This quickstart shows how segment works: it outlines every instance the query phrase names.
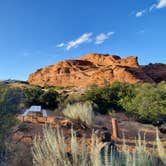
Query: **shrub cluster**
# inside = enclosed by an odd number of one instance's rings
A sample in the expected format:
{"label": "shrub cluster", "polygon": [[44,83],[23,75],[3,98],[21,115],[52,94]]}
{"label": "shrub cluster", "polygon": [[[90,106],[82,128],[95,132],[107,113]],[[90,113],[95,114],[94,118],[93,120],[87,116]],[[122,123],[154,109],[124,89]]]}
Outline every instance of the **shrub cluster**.
{"label": "shrub cluster", "polygon": [[19,89],[17,88],[10,88],[4,84],[5,83],[0,82],[0,166],[4,158],[6,146],[5,148],[5,142],[7,134],[10,132],[11,127],[16,124],[16,120],[13,114],[14,114],[18,111],[20,102],[21,100],[21,94]]}
{"label": "shrub cluster", "polygon": [[57,108],[60,98],[59,94],[54,90],[56,89],[43,89],[39,87],[35,86],[23,87],[14,87],[4,84],[6,83],[0,82],[0,109],[12,113],[10,112],[17,113],[21,108],[22,107],[28,107],[32,105],[40,105],[44,108],[48,109],[52,109],[50,110]]}
{"label": "shrub cluster", "polygon": [[16,87],[11,87],[3,83],[0,83],[0,111],[2,111],[10,113],[14,113],[18,112],[22,98],[23,97],[21,89]]}
{"label": "shrub cluster", "polygon": [[112,85],[104,87],[98,87],[94,86],[92,87],[88,90],[87,91],[83,97],[84,102],[85,101],[91,101],[95,103],[99,106],[100,113],[102,114],[106,113],[110,110],[123,111],[127,113],[135,116],[137,120],[144,122],[150,123],[164,117],[166,118],[166,82],[162,82],[158,84],[143,83],[145,84],[137,84],[117,83],[113,83]]}
{"label": "shrub cluster", "polygon": [[56,91],[52,89],[46,90],[44,88],[44,90],[38,87],[33,87],[31,88],[27,88],[23,90],[23,103],[28,107],[32,105],[41,105],[42,107],[43,108],[52,110],[53,109],[57,108],[59,101],[60,97],[58,93],[57,91],[56,93]]}

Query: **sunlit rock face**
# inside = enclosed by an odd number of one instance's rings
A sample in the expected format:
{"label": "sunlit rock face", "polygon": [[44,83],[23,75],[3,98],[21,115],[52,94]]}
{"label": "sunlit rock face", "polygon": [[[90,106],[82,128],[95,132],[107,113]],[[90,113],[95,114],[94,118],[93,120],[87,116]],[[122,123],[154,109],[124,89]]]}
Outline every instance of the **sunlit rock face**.
{"label": "sunlit rock face", "polygon": [[54,86],[70,86],[85,87],[93,85],[97,85],[102,86],[107,85],[113,82],[125,82],[129,83],[146,82],[159,82],[166,79],[166,65],[162,64],[157,64],[144,66],[140,66],[136,56],[131,56],[121,59],[118,55],[98,54],[88,54],[84,56],[74,60],[65,60],[53,65],[47,66],[43,68],[38,70],[30,75],[28,81],[30,84],[42,86],[42,87],[47,85]]}

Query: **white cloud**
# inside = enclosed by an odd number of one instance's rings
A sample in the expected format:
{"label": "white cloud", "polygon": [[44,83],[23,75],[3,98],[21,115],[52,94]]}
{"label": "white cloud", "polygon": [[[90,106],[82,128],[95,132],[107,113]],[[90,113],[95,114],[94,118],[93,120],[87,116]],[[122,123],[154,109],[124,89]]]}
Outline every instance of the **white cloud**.
{"label": "white cloud", "polygon": [[[164,8],[166,7],[166,0],[158,0],[158,2],[157,3],[153,3],[149,8],[149,12],[150,12],[155,9],[159,9]],[[140,17],[144,15],[147,11],[145,8],[144,10],[138,11],[135,16],[138,17]]]}
{"label": "white cloud", "polygon": [[107,33],[102,33],[97,36],[96,35],[96,39],[95,44],[101,44],[106,40],[112,35],[115,33],[113,32],[109,32]]}
{"label": "white cloud", "polygon": [[114,32],[102,33],[101,33],[95,37],[92,37],[93,33],[91,32],[87,33],[82,34],[79,38],[78,38],[74,40],[70,41],[66,43],[67,42],[57,44],[56,47],[63,48],[67,50],[69,50],[73,48],[75,48],[84,43],[89,43],[93,41],[96,44],[101,44],[107,39],[114,34]]}
{"label": "white cloud", "polygon": [[153,9],[160,9],[166,7],[166,0],[158,0],[158,3],[156,4],[152,4],[149,9],[150,13]]}
{"label": "white cloud", "polygon": [[154,9],[156,8],[156,4],[152,4],[149,8],[149,12],[150,12]]}
{"label": "white cloud", "polygon": [[143,14],[147,11],[145,10],[140,10],[142,11],[138,11],[136,14],[136,17],[140,17],[144,15]]}
{"label": "white cloud", "polygon": [[158,4],[156,6],[157,10],[158,9],[166,7],[166,0],[159,0]]}
{"label": "white cloud", "polygon": [[67,43],[66,48],[66,50],[70,50],[72,48],[78,47],[79,45],[87,42],[90,42],[91,40],[92,33],[91,32],[89,33],[85,33],[75,40],[73,40]]}
{"label": "white cloud", "polygon": [[110,36],[114,34],[116,32],[108,32],[107,35]]}
{"label": "white cloud", "polygon": [[56,47],[60,47],[58,48],[63,47],[66,45],[63,43],[59,43],[61,44],[57,44]]}

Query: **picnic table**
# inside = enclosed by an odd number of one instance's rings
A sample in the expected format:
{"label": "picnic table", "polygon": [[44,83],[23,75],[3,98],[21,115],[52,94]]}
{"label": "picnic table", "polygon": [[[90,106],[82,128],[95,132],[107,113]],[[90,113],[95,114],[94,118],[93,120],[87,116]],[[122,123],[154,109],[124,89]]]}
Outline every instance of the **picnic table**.
{"label": "picnic table", "polygon": [[29,108],[29,112],[34,112],[35,113],[42,112],[41,106],[32,106]]}
{"label": "picnic table", "polygon": [[46,110],[42,110],[41,106],[38,106],[34,105],[32,106],[28,109],[22,114],[23,118],[23,122],[24,120],[24,118],[30,113],[34,115],[31,117],[37,119],[37,114],[39,113],[43,114],[42,115],[45,119],[46,120],[47,120],[47,116],[48,118]]}

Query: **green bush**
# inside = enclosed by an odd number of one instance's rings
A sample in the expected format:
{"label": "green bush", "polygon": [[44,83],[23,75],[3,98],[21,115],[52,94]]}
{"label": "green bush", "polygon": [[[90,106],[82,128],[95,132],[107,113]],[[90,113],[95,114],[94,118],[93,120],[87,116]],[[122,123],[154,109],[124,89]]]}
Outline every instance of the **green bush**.
{"label": "green bush", "polygon": [[52,109],[50,110],[57,108],[59,101],[60,96],[59,95],[57,92],[51,89],[52,90],[44,90],[38,87],[34,87],[32,88],[27,88],[23,90],[24,98],[24,100],[23,100],[26,106],[28,107],[32,105],[41,105],[43,108],[48,109]]}
{"label": "green bush", "polygon": [[41,104],[41,100],[40,96],[43,94],[43,90],[41,88],[37,87],[34,87],[30,88],[25,88],[23,91],[24,99],[23,101],[27,107],[31,106],[32,105],[39,105]]}
{"label": "green bush", "polygon": [[99,106],[100,112],[102,114],[104,114],[108,112],[108,110],[112,110],[113,109],[118,110],[119,108],[119,106],[117,102],[118,102],[118,97],[116,89],[112,89],[112,87],[111,86],[101,87],[94,86],[92,87],[87,91],[83,97],[83,100],[86,101],[91,101]]}
{"label": "green bush", "polygon": [[160,84],[156,85],[150,84],[144,83],[146,84],[143,84],[138,87],[136,87],[136,96],[133,98],[132,99],[130,105],[126,111],[137,116],[137,119],[143,122],[150,123],[164,117],[166,118],[166,90],[164,90],[165,86],[166,88],[166,84],[165,84],[162,89],[162,85]]}
{"label": "green bush", "polygon": [[7,136],[10,132],[12,127],[15,125],[16,125],[17,122],[15,116],[11,113],[5,112],[7,111],[0,110],[0,155],[4,152],[6,147],[5,146],[5,141]]}
{"label": "green bush", "polygon": [[166,118],[166,82],[162,82],[158,84],[143,83],[141,84],[115,83],[112,83],[114,84],[104,87],[100,87],[94,86],[89,89],[85,94],[83,97],[84,102],[85,101],[91,101],[95,103],[99,106],[99,112],[102,114],[107,113],[108,110],[124,111],[126,113],[132,115],[138,120],[142,122],[151,123],[161,118]]}
{"label": "green bush", "polygon": [[78,94],[74,93],[76,94],[69,94],[68,96],[64,97],[63,102],[64,105],[77,103],[80,102],[82,102],[82,95]]}
{"label": "green bush", "polygon": [[44,93],[40,96],[40,100],[42,107],[48,109],[52,109],[50,110],[57,108],[58,107],[59,99],[59,95],[56,91],[52,90],[48,90],[50,91],[44,91]]}
{"label": "green bush", "polygon": [[2,110],[6,112],[14,113],[18,113],[16,112],[20,111],[20,105],[22,98],[22,90],[19,88],[13,87],[13,88],[6,85],[2,83],[0,85],[0,108],[1,112]]}

